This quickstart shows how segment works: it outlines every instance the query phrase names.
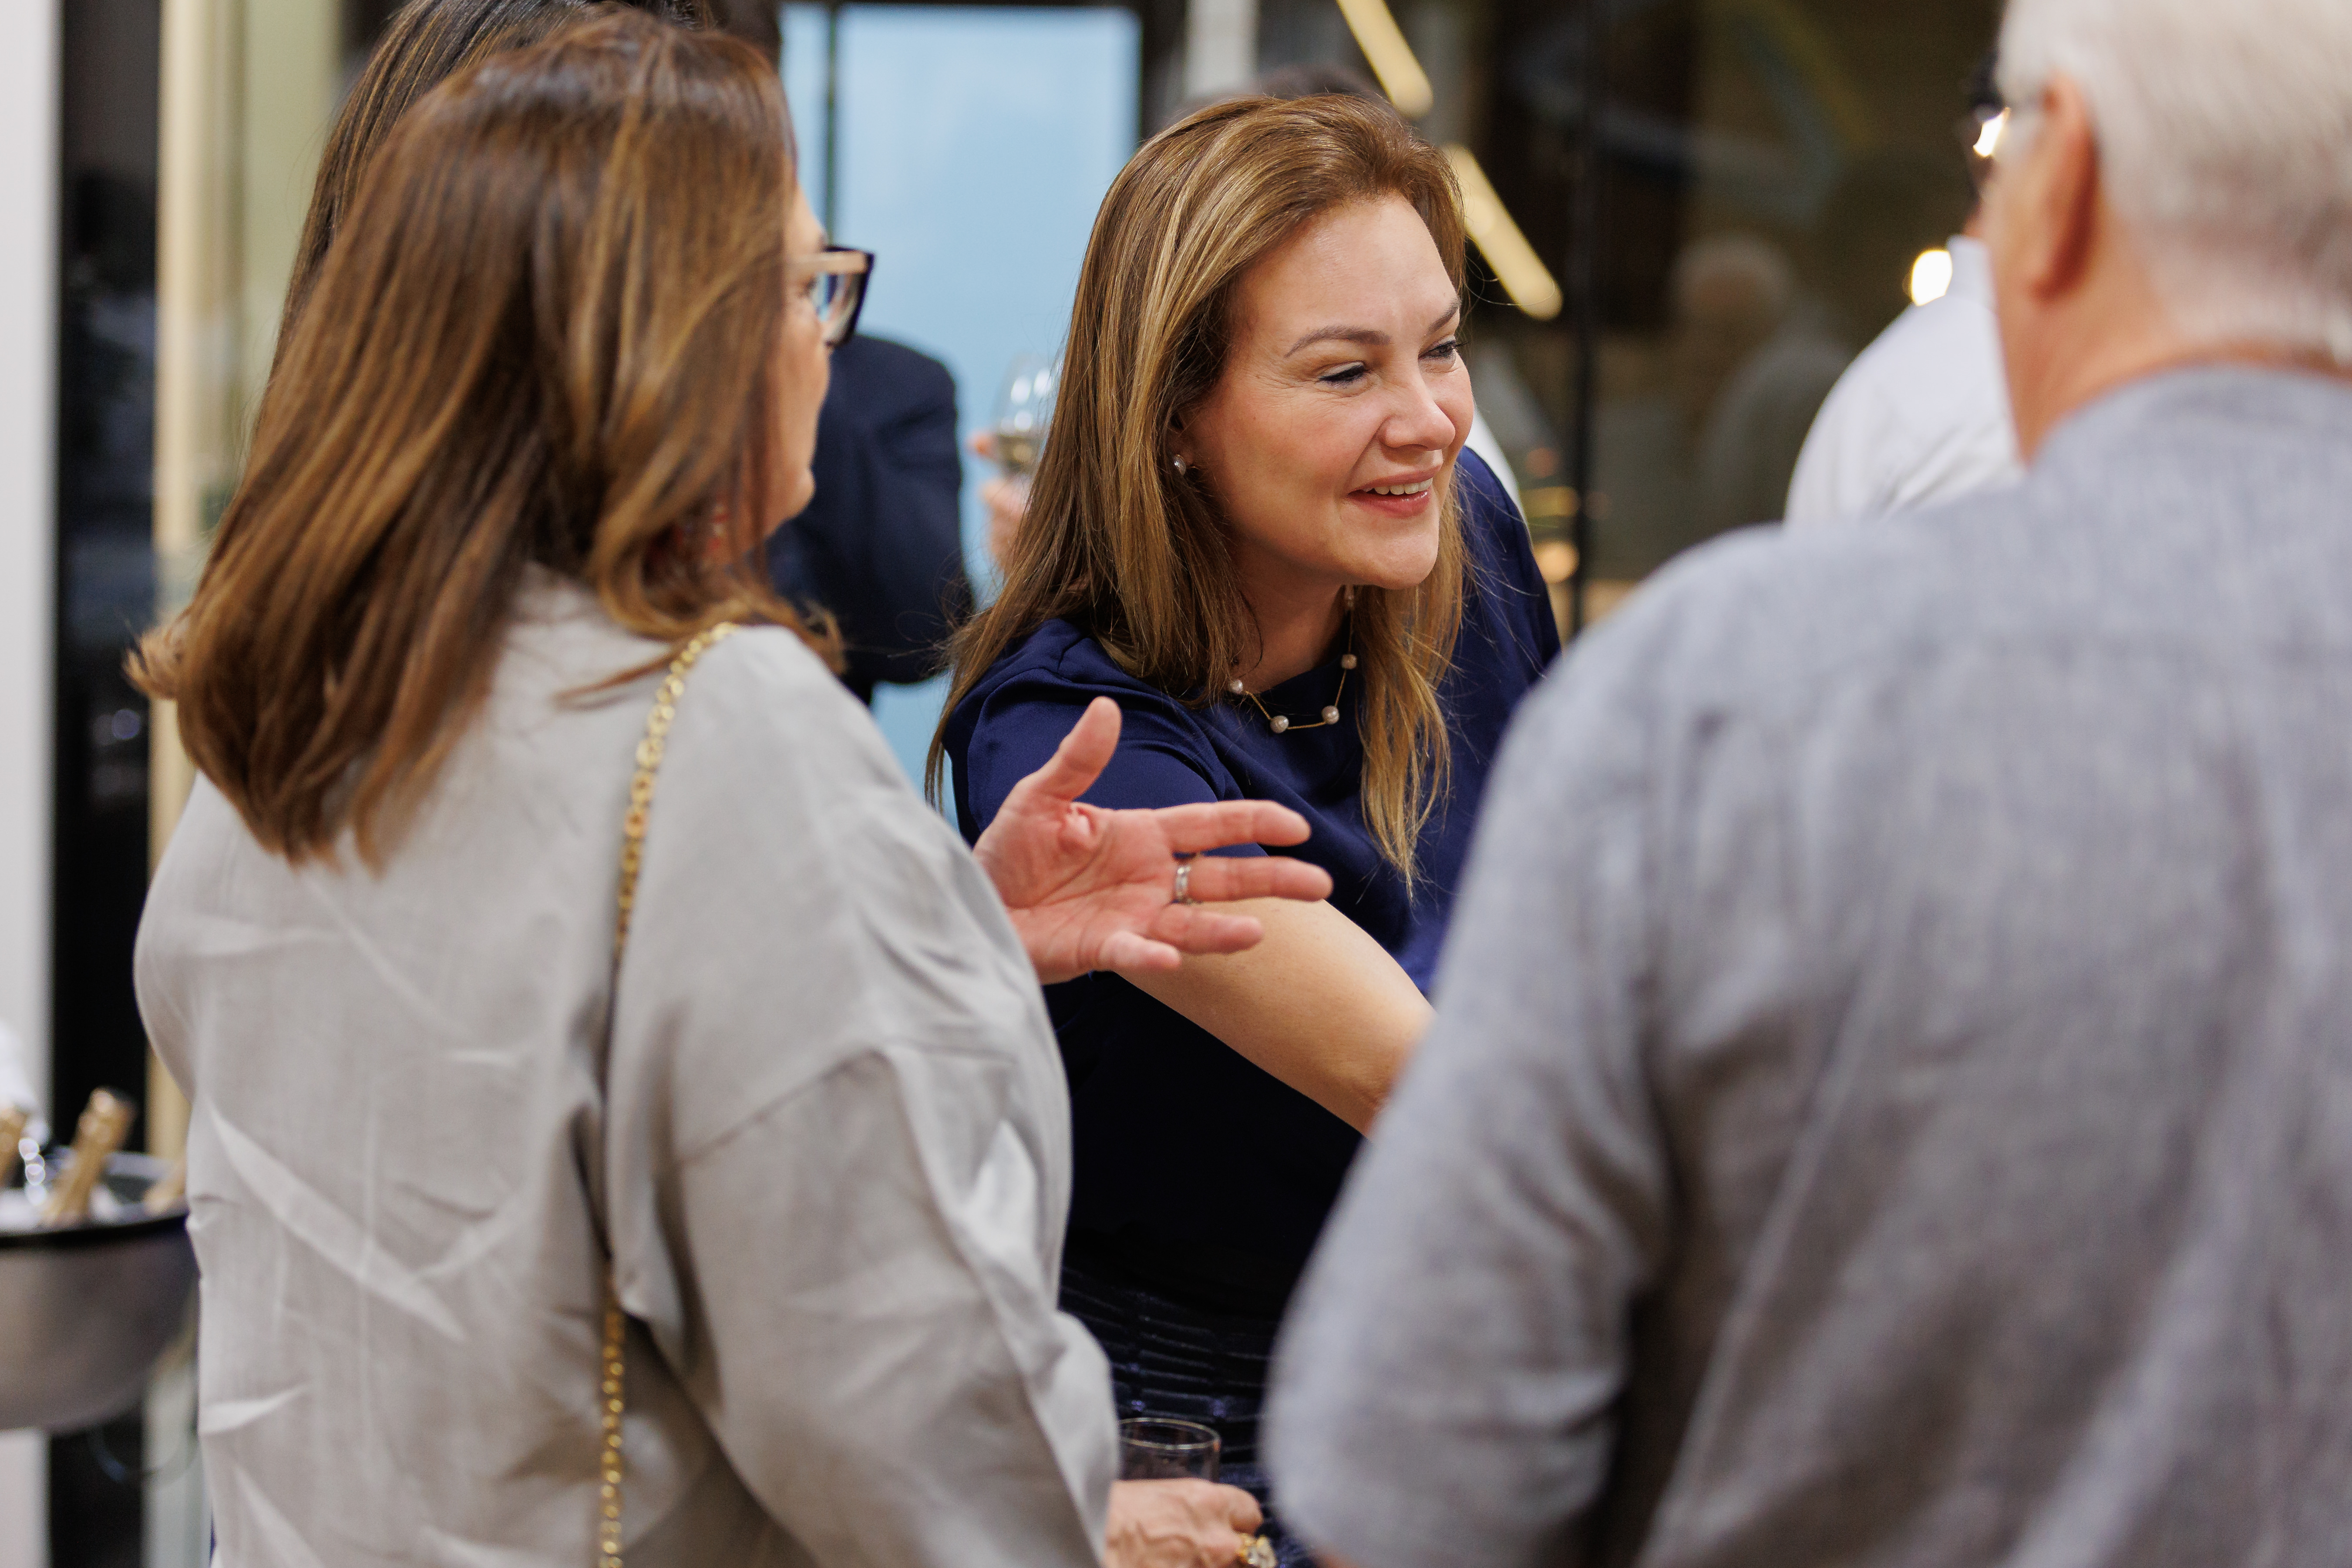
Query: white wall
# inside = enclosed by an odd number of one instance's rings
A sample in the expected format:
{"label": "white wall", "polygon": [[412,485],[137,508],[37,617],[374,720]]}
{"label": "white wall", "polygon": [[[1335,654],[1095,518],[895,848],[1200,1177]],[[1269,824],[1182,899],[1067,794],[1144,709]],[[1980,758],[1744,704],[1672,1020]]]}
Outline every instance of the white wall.
{"label": "white wall", "polygon": [[11,150],[0,162],[0,1012],[24,1037],[38,1089],[47,1069],[48,883],[55,514],[54,479],[58,127],[57,0],[11,0],[0,7],[0,145]]}
{"label": "white wall", "polygon": [[[0,161],[0,1012],[25,1038],[37,1088],[46,1088],[48,1051],[50,767],[55,511],[53,492],[58,104],[58,0],[8,0],[0,5],[0,146],[10,150]],[[47,1561],[44,1448],[37,1434],[0,1436],[0,1568],[43,1568]]]}

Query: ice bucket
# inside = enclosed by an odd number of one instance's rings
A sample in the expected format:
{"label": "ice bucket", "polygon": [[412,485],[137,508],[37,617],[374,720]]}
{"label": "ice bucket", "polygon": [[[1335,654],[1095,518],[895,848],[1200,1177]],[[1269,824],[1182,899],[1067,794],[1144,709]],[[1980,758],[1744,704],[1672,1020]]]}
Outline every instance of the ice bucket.
{"label": "ice bucket", "polygon": [[163,1163],[143,1155],[119,1152],[109,1161],[105,1184],[120,1205],[117,1217],[51,1230],[0,1228],[0,1429],[33,1427],[66,1432],[94,1425],[136,1404],[156,1363],[183,1326],[196,1268],[181,1204],[152,1216],[139,1207],[142,1194],[166,1170]]}

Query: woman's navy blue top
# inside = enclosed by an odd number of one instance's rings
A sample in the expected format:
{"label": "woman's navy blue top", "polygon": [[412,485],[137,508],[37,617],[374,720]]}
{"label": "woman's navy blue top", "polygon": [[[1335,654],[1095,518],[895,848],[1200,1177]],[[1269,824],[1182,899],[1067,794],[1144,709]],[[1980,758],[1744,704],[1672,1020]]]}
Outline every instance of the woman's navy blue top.
{"label": "woman's navy blue top", "polygon": [[[1310,721],[1340,692],[1341,723],[1276,735],[1255,706],[1229,698],[1201,709],[1125,673],[1084,630],[1062,619],[1042,625],[999,660],[952,713],[945,734],[960,828],[975,839],[1015,783],[1045,763],[1087,703],[1098,694],[1116,698],[1124,714],[1117,754],[1084,800],[1114,809],[1262,797],[1299,811],[1313,829],[1305,845],[1283,851],[1325,868],[1336,884],[1331,902],[1375,938],[1425,992],[1430,988],[1487,774],[1511,711],[1559,648],[1557,627],[1524,524],[1488,468],[1465,450],[1457,468],[1469,562],[1461,637],[1440,691],[1452,746],[1451,784],[1422,832],[1413,894],[1381,854],[1361,814],[1362,756],[1356,721],[1360,679],[1342,680],[1338,659],[1260,693],[1268,710]],[[1074,1099],[1075,1172],[1070,1244],[1075,1256],[1110,1254],[1154,1288],[1231,1310],[1277,1311],[1314,1244],[1360,1140],[1346,1124],[1127,981],[1101,972],[1046,990]]]}

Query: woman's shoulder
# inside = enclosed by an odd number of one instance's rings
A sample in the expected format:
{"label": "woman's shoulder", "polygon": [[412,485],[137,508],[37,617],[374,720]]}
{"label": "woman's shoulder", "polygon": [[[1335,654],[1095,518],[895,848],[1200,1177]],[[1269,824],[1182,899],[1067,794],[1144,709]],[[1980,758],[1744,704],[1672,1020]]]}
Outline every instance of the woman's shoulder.
{"label": "woman's shoulder", "polygon": [[[670,659],[669,645],[616,624],[587,585],[535,566],[527,574],[506,643],[499,679],[527,700],[552,700],[568,711],[649,701],[655,675]],[[798,635],[780,626],[740,626],[705,649],[688,680],[698,700],[740,702],[789,727],[812,720],[836,723],[862,712],[862,707]]]}
{"label": "woman's shoulder", "polygon": [[1105,807],[1162,806],[1234,795],[1236,786],[1201,710],[1121,668],[1097,641],[1067,620],[1046,621],[1019,640],[987,670],[950,713],[941,739],[951,771],[957,816],[969,838],[986,824],[1015,783],[1049,761],[1084,709],[1097,697],[1111,697],[1121,711],[1121,731],[1116,753],[1084,799]]}
{"label": "woman's shoulder", "polygon": [[740,868],[758,880],[787,867],[795,889],[772,900],[781,918],[819,921],[854,908],[868,910],[866,921],[904,921],[915,905],[953,898],[957,912],[933,911],[940,920],[997,922],[990,895],[949,824],[924,802],[865,707],[797,636],[779,626],[739,630],[708,650],[691,672],[677,702],[657,793],[655,817],[692,826],[719,878]]}
{"label": "woman's shoulder", "polygon": [[1034,707],[1053,710],[1081,708],[1097,696],[1110,696],[1129,713],[1149,712],[1179,721],[1190,711],[1182,701],[1122,668],[1097,639],[1068,620],[1058,618],[1045,622],[1015,641],[971,687],[950,717],[947,736],[951,750],[968,742],[976,728],[985,722],[1000,722],[1019,710]]}
{"label": "woman's shoulder", "polygon": [[[500,678],[527,703],[546,702],[572,712],[617,708],[641,717],[671,653],[664,642],[632,632],[613,621],[585,586],[541,574],[529,584],[509,636]],[[856,733],[872,729],[862,705],[799,636],[783,626],[743,624],[724,634],[705,647],[688,677],[680,705],[726,710],[744,740],[772,731],[783,736],[807,735],[813,729]]]}
{"label": "woman's shoulder", "polygon": [[1528,526],[1498,477],[1478,455],[1465,447],[1457,458],[1463,531],[1471,566],[1465,580],[1465,625],[1486,622],[1486,639],[1531,674],[1542,670],[1560,648],[1549,588],[1536,563]]}
{"label": "woman's shoulder", "polygon": [[[708,775],[725,804],[709,819],[724,833],[741,833],[740,818],[791,832],[839,815],[851,800],[871,798],[881,810],[924,811],[905,773],[862,705],[796,633],[778,626],[744,625],[708,645],[684,677],[670,715],[660,789],[665,796],[687,774]],[[617,626],[585,594],[546,600],[555,609],[517,626],[473,767],[486,772],[493,788],[522,787],[562,795],[628,783],[627,764],[646,728],[672,657],[669,645]]]}
{"label": "woman's shoulder", "polygon": [[903,783],[903,773],[863,705],[797,633],[777,626],[752,626],[740,628],[709,648],[688,680],[688,697],[727,721],[729,732],[750,745],[774,744],[803,752],[818,751],[862,764],[859,771]]}
{"label": "woman's shoulder", "polygon": [[1048,689],[1064,686],[1087,693],[1158,692],[1158,689],[1124,669],[1095,637],[1065,617],[1047,620],[1014,641],[974,687],[974,694],[1015,686]]}

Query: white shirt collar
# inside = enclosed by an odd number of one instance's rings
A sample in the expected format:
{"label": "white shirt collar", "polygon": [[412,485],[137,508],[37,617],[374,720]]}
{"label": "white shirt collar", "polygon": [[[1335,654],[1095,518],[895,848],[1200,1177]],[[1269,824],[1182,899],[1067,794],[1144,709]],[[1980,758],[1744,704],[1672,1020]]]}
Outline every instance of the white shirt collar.
{"label": "white shirt collar", "polygon": [[1963,236],[1954,236],[1947,245],[1953,265],[1953,272],[1947,296],[1968,299],[1990,307],[1995,303],[1989,250],[1981,241]]}

